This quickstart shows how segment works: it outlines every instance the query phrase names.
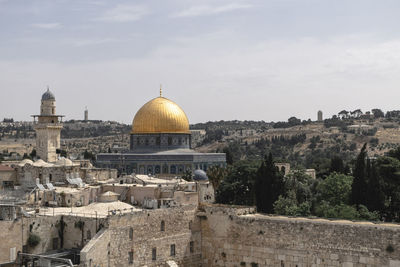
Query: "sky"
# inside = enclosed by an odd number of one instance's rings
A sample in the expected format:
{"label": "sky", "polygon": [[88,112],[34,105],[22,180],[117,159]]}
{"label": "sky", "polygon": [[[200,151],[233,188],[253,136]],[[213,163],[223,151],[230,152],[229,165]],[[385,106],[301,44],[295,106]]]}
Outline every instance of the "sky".
{"label": "sky", "polygon": [[291,117],[316,120],[318,110],[322,110],[326,119],[344,109],[353,110],[360,108],[365,111],[380,107],[383,111],[400,109],[400,1],[396,0],[252,0],[107,0],[0,0],[0,119],[11,117],[17,120],[31,120],[30,115],[39,113],[40,100],[47,87],[55,94],[58,113],[66,116],[66,120],[83,118],[85,106],[89,109],[89,119],[111,120],[130,124],[135,114],[142,105],[158,95],[161,83],[164,96],[176,102],[186,113],[191,123],[222,120],[249,120],[284,121]]}

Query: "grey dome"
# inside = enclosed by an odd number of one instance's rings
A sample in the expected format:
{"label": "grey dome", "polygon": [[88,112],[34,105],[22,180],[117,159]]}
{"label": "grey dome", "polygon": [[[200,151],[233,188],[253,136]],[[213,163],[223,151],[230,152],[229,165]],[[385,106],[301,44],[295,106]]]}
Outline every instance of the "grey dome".
{"label": "grey dome", "polygon": [[208,178],[206,172],[200,169],[198,169],[194,171],[194,175],[193,180],[198,181],[208,181]]}
{"label": "grey dome", "polygon": [[49,89],[48,87],[47,90],[42,96],[42,100],[55,100],[55,96],[54,95]]}

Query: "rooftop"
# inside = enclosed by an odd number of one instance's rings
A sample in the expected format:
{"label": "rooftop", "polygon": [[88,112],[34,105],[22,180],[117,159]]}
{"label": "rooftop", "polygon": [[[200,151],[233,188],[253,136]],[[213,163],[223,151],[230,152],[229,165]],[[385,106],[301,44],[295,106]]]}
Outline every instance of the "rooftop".
{"label": "rooftop", "polygon": [[0,171],[14,171],[14,169],[6,165],[1,165],[0,163]]}
{"label": "rooftop", "polygon": [[115,211],[116,214],[121,214],[135,212],[142,210],[137,208],[129,204],[119,201],[115,201],[113,202],[98,202],[90,204],[86,206],[78,207],[63,207],[51,208],[45,209],[47,208],[41,208],[40,215],[52,216],[55,215],[68,215],[86,217],[106,217],[111,211]]}

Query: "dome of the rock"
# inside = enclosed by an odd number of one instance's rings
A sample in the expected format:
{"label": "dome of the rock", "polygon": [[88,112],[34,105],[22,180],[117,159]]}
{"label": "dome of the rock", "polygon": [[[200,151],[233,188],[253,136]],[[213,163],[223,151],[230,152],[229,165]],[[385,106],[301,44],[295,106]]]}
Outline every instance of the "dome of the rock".
{"label": "dome of the rock", "polygon": [[134,117],[132,125],[132,134],[140,134],[163,133],[179,133],[186,134],[190,133],[189,128],[189,122],[187,117],[185,113],[177,104],[170,100],[166,98],[162,97],[158,97],[151,100],[141,107]]}

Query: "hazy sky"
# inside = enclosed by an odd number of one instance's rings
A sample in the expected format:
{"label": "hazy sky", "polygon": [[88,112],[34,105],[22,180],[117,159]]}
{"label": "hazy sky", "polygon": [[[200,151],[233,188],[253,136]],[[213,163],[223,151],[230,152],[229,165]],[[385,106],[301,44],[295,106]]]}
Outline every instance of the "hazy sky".
{"label": "hazy sky", "polygon": [[363,111],[378,107],[386,111],[400,108],[400,1],[338,0],[236,0],[143,0],[139,1],[65,0],[0,0],[0,118],[9,117],[19,120],[30,120],[30,114],[38,114],[41,96],[48,84],[56,97],[58,113],[66,115],[66,119],[82,119],[84,108],[88,106],[90,118],[131,123],[135,113],[143,104],[159,94],[159,84],[163,85],[164,96],[178,103],[185,111],[191,123],[219,120],[254,120],[277,121],[293,116],[303,119],[316,119],[317,110],[322,109],[325,118],[343,109],[352,110],[360,107]]}

